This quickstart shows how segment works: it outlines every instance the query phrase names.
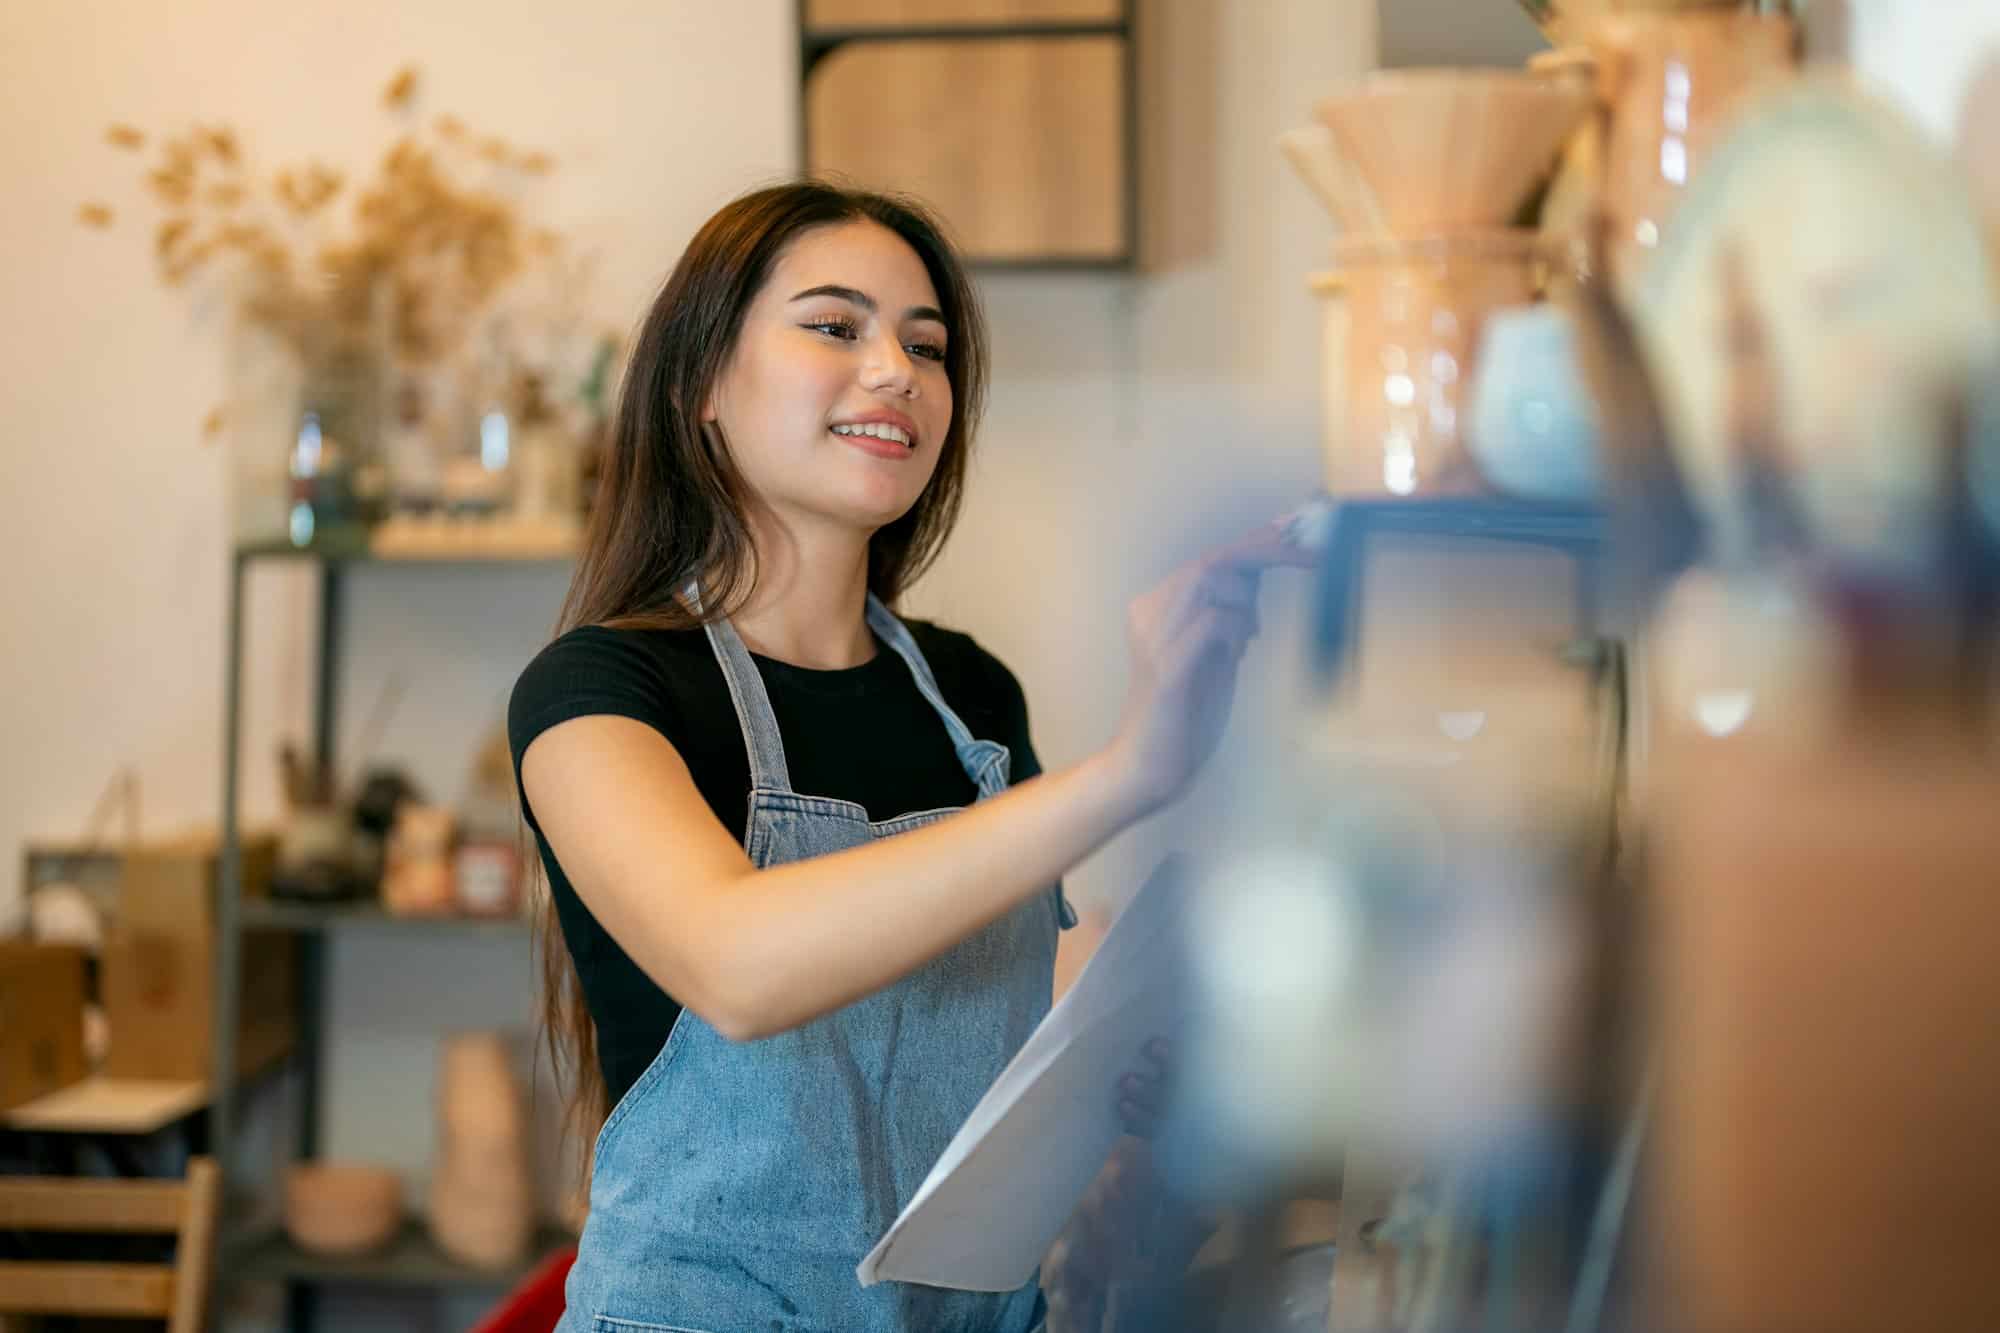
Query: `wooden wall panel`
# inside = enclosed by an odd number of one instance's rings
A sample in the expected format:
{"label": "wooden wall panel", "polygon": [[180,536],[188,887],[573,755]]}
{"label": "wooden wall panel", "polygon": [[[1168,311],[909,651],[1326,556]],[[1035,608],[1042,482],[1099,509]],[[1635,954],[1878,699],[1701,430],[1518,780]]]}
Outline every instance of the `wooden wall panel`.
{"label": "wooden wall panel", "polygon": [[970,255],[980,259],[1069,258],[1113,261],[1125,255],[1124,51],[1119,39],[1094,37],[1056,40],[934,41],[852,45],[834,52],[816,69],[809,87],[810,169],[843,174],[866,186],[911,192],[938,208]]}

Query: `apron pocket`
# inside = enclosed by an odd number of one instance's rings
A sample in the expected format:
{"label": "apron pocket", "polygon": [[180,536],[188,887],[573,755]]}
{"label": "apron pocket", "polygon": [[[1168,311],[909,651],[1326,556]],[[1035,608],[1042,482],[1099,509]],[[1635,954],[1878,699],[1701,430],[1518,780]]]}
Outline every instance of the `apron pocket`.
{"label": "apron pocket", "polygon": [[600,1314],[592,1322],[593,1333],[707,1333],[706,1330],[695,1329],[687,1326],[637,1321]]}

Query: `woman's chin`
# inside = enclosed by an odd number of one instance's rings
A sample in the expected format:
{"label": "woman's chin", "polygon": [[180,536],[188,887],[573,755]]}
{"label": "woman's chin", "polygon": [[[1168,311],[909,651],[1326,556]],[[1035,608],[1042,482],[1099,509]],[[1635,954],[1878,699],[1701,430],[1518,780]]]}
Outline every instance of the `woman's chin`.
{"label": "woman's chin", "polygon": [[873,531],[896,521],[908,513],[920,497],[921,492],[911,494],[906,486],[864,486],[855,488],[840,498],[833,507],[842,517],[856,526]]}

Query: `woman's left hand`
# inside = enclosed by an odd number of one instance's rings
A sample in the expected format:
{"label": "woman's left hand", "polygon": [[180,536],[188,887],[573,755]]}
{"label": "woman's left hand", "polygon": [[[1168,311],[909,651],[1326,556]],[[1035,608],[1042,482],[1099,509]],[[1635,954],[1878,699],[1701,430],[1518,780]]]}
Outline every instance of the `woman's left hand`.
{"label": "woman's left hand", "polygon": [[1165,1038],[1155,1037],[1146,1043],[1141,1052],[1149,1067],[1128,1072],[1117,1080],[1116,1097],[1119,1117],[1127,1133],[1147,1140],[1154,1137],[1165,1112],[1173,1075],[1173,1050]]}

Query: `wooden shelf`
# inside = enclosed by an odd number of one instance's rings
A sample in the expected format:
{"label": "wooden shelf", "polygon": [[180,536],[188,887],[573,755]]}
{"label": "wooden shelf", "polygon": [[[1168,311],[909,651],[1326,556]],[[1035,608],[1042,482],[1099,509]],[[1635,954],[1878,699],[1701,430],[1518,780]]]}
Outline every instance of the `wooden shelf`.
{"label": "wooden shelf", "polygon": [[[1136,59],[1132,0],[800,0],[800,142],[805,170],[842,176],[869,188],[914,193],[928,202],[952,228],[968,261],[981,267],[1129,270],[1137,261]],[[914,119],[896,108],[916,104],[943,109]],[[894,106],[879,95],[883,87],[899,90]]]}
{"label": "wooden shelf", "polygon": [[422,1224],[412,1221],[382,1250],[356,1257],[328,1257],[300,1251],[279,1231],[267,1230],[237,1237],[223,1247],[216,1276],[223,1281],[273,1281],[327,1285],[439,1288],[504,1288],[516,1284],[555,1251],[574,1242],[574,1237],[554,1227],[542,1227],[531,1242],[529,1259],[496,1272],[469,1268],[449,1258],[434,1244]]}
{"label": "wooden shelf", "polygon": [[0,1113],[0,1127],[24,1131],[89,1134],[150,1134],[208,1106],[210,1091],[207,1081],[170,1081],[108,1078],[95,1074],[73,1085]]}
{"label": "wooden shelf", "polygon": [[574,560],[576,552],[534,549],[520,551],[469,549],[387,554],[362,546],[293,546],[284,542],[250,543],[236,548],[238,562],[282,560],[309,560],[327,563],[397,567],[427,567],[478,566],[526,567],[567,564]]}
{"label": "wooden shelf", "polygon": [[248,929],[279,929],[305,932],[332,931],[415,935],[447,934],[507,938],[524,937],[530,925],[526,918],[495,918],[460,916],[401,916],[388,913],[378,902],[320,905],[263,898],[245,899],[241,905],[241,927]]}

